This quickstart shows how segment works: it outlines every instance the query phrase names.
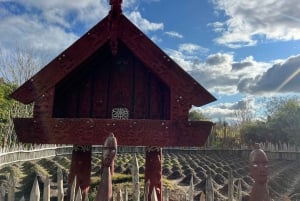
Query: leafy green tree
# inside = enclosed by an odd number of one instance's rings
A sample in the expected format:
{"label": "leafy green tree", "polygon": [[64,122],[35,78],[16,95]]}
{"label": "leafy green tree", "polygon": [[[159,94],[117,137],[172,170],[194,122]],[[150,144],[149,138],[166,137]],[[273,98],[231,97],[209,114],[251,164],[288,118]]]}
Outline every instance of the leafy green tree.
{"label": "leafy green tree", "polygon": [[193,110],[189,112],[189,121],[202,121],[200,120],[204,121],[208,121],[210,119],[207,117],[202,113],[198,111],[194,110]]}
{"label": "leafy green tree", "polygon": [[10,117],[9,112],[13,105],[14,101],[9,98],[9,94],[15,89],[15,85],[8,83],[6,83],[1,77],[0,80],[0,125],[2,125],[8,122]]}
{"label": "leafy green tree", "polygon": [[261,121],[252,121],[254,122],[249,122],[243,125],[244,126],[240,129],[240,133],[243,139],[243,143],[244,142],[249,145],[250,145],[256,142],[268,142],[272,141],[273,142],[272,136],[265,122]]}
{"label": "leafy green tree", "polygon": [[295,99],[289,99],[281,104],[278,108],[273,114],[271,117],[270,115],[267,121],[267,124],[272,133],[273,137],[276,141],[281,142],[296,144],[300,145],[300,102]]}
{"label": "leafy green tree", "polygon": [[300,145],[300,103],[298,99],[292,98],[273,98],[269,100],[268,99],[266,109],[268,115],[265,121],[253,121],[249,122],[241,127],[240,133],[243,139],[243,142],[249,143],[254,142],[270,142],[279,144],[280,143],[288,143],[293,144]]}

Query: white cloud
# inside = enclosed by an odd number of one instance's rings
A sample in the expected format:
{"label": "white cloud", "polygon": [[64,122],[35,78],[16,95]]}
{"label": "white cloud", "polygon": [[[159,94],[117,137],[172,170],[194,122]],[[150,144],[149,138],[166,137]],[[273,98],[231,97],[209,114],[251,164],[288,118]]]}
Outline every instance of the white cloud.
{"label": "white cloud", "polygon": [[259,76],[252,78],[242,79],[239,84],[238,87],[241,92],[249,93],[253,94],[272,93],[300,93],[300,55],[296,55],[288,58],[286,60],[279,63],[276,63],[264,73]]}
{"label": "white cloud", "polygon": [[209,51],[207,48],[204,48],[198,45],[190,43],[182,43],[184,44],[180,44],[179,47],[179,51],[182,52],[189,54],[194,54],[198,52],[200,52],[205,53]]}
{"label": "white cloud", "polygon": [[165,34],[171,37],[176,38],[183,38],[183,35],[179,34],[178,32],[172,31],[167,31],[169,32],[165,32]]}
{"label": "white cloud", "polygon": [[146,19],[141,16],[140,12],[136,11],[132,11],[134,12],[129,13],[128,18],[137,26],[144,32],[155,31],[159,30],[163,30],[164,28],[164,27],[163,23],[156,23],[150,22],[150,21]]}
{"label": "white cloud", "polygon": [[299,11],[300,7],[298,0],[290,0],[286,1],[270,0],[265,1],[257,0],[248,1],[232,0],[214,0],[217,9],[224,11],[228,18],[225,22],[217,22],[209,24],[214,27],[216,32],[222,31],[222,35],[215,40],[217,43],[226,45],[233,48],[255,45],[257,42],[257,36],[262,36],[268,39],[277,40],[300,40],[300,28],[299,23],[300,15]]}

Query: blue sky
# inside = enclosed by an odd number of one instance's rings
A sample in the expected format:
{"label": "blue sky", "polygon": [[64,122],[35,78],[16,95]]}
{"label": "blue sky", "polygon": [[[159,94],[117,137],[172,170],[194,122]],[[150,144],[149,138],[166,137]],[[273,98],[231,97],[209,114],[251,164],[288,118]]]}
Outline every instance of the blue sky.
{"label": "blue sky", "polygon": [[[177,0],[123,0],[123,13],[176,62],[219,100],[200,108],[193,108],[201,111],[214,120],[220,119],[234,122],[238,110],[245,108],[257,115],[263,113],[263,106],[259,100],[274,96],[293,96],[300,97],[300,5],[298,0],[250,0],[191,0],[187,1]],[[2,55],[8,55],[20,46],[28,48],[34,51],[36,56],[41,58],[44,63],[48,62],[73,43],[99,21],[108,14],[110,8],[108,0],[63,1],[59,0],[44,1],[32,0],[0,0],[0,46]]]}

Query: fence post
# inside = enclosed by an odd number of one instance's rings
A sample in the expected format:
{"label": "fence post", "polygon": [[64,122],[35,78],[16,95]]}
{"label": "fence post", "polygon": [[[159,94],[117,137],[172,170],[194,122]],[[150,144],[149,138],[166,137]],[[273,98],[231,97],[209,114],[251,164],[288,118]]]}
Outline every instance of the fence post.
{"label": "fence post", "polygon": [[166,185],[163,192],[164,196],[163,200],[165,201],[169,201],[169,190],[167,186]]}
{"label": "fence post", "polygon": [[148,201],[148,197],[150,184],[150,180],[149,180],[145,183],[144,188],[144,201]]}
{"label": "fence post", "polygon": [[76,192],[77,178],[76,174],[75,176],[70,190],[70,201],[74,201],[75,200]]}
{"label": "fence post", "polygon": [[206,201],[205,198],[206,196],[204,192],[203,191],[200,195],[200,201]]}
{"label": "fence post", "polygon": [[50,183],[49,176],[47,175],[44,183],[43,196],[43,201],[50,201]]}
{"label": "fence post", "polygon": [[8,201],[15,201],[15,185],[14,176],[13,172],[10,172],[8,184]]}
{"label": "fence post", "polygon": [[157,196],[156,191],[154,186],[151,194],[151,201],[158,201],[158,200]]}
{"label": "fence post", "polygon": [[[75,201],[82,201],[82,195],[81,188],[78,188],[78,190],[76,194]],[[87,195],[86,197],[88,197]]]}
{"label": "fence post", "polygon": [[34,182],[30,195],[30,201],[39,201],[40,199],[40,191],[38,183],[37,176],[34,181]]}
{"label": "fence post", "polygon": [[242,190],[241,183],[241,179],[239,179],[238,182],[237,198],[236,200],[238,201],[242,201]]}
{"label": "fence post", "polygon": [[138,161],[136,155],[135,153],[132,161],[132,172],[133,188],[133,201],[140,201],[140,193],[139,176],[139,166]]}
{"label": "fence post", "polygon": [[128,201],[128,189],[126,185],[125,188],[125,201]]}
{"label": "fence post", "polygon": [[212,180],[211,176],[211,172],[209,170],[206,182],[206,201],[214,201],[214,192]]}
{"label": "fence post", "polygon": [[63,181],[63,175],[62,171],[60,167],[58,167],[57,172],[57,188],[58,190],[57,201],[63,201],[64,197]]}
{"label": "fence post", "polygon": [[115,200],[119,201],[123,201],[123,198],[121,189],[120,188],[117,194],[117,199]]}
{"label": "fence post", "polygon": [[190,184],[188,192],[188,201],[193,201],[194,188],[193,183],[193,177],[192,175],[190,182]]}
{"label": "fence post", "polygon": [[228,185],[228,201],[233,201],[234,197],[234,191],[233,176],[232,170],[231,168],[229,172]]}
{"label": "fence post", "polygon": [[3,183],[2,182],[0,189],[1,187],[0,192],[0,201],[5,201],[5,196],[6,192],[5,194],[5,188]]}

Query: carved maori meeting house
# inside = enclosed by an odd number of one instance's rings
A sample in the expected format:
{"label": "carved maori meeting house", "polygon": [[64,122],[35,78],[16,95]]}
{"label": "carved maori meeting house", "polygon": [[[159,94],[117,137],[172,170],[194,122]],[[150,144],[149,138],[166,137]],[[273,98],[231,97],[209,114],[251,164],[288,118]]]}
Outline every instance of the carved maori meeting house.
{"label": "carved maori meeting house", "polygon": [[[150,147],[146,154],[146,176],[157,190],[161,188],[160,178],[155,179],[156,171],[161,171],[161,148],[156,149],[152,147],[191,146],[200,146],[204,144],[212,128],[212,122],[202,121],[188,121],[188,114],[192,105],[202,106],[215,100],[212,95],[179,66],[130,21],[122,12],[121,6],[122,0],[110,0],[111,9],[108,15],[68,48],[60,54],[11,94],[11,97],[25,104],[34,103],[34,112],[32,118],[14,118],[15,131],[20,142],[29,143],[51,144],[102,145],[105,139],[110,133],[114,133],[119,145],[138,146]],[[89,185],[91,151],[74,149],[70,171],[71,179],[77,174],[79,184],[82,189],[88,191]],[[157,195],[161,201],[161,190]]]}

